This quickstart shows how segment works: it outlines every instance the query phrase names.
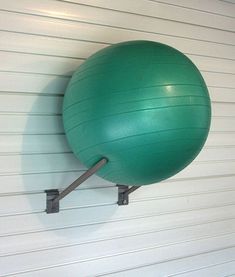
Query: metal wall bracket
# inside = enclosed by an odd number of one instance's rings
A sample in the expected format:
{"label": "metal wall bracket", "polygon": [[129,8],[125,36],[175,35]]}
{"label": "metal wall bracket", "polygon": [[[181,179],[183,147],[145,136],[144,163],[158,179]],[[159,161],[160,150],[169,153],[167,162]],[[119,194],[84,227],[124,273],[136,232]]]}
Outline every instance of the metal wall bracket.
{"label": "metal wall bracket", "polygon": [[128,205],[129,203],[129,194],[130,194],[139,188],[139,186],[133,186],[129,188],[128,186],[122,185],[117,185],[118,189],[118,201],[117,203],[119,206],[124,205]]}
{"label": "metal wall bracket", "polygon": [[51,213],[58,213],[59,211],[59,203],[61,199],[62,199],[75,189],[81,184],[85,181],[91,176],[95,174],[99,169],[105,165],[108,161],[106,158],[102,158],[102,159],[89,169],[76,180],[74,182],[61,192],[59,194],[59,190],[55,189],[48,190],[44,190],[47,196],[46,201],[46,213],[50,214]]}
{"label": "metal wall bracket", "polygon": [[47,197],[46,200],[46,213],[58,213],[59,211],[59,201],[52,201],[59,196],[59,190],[57,189],[52,189],[50,190],[45,190],[46,196]]}
{"label": "metal wall bracket", "polygon": [[[105,158],[102,158],[102,159],[89,169],[70,185],[65,189],[60,192],[56,189],[45,190],[46,196],[46,213],[50,214],[53,213],[58,213],[60,208],[60,200],[62,199],[70,193],[86,180],[95,173],[109,161]],[[133,192],[140,187],[138,186],[133,186],[129,188],[128,186],[124,185],[117,185],[118,189],[118,200],[117,204],[121,206],[122,205],[128,205],[129,203],[129,194]]]}

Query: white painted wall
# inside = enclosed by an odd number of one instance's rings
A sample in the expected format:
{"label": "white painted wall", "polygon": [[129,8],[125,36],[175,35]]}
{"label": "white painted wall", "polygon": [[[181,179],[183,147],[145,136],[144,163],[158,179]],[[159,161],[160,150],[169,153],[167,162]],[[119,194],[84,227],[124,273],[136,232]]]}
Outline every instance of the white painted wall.
{"label": "white painted wall", "polygon": [[[226,276],[235,274],[235,96],[235,34],[235,5],[229,1],[209,0],[151,0],[67,0],[62,1],[50,0],[0,0],[0,188],[0,276],[39,277],[129,276]],[[154,186],[142,187],[133,194],[129,206],[120,207],[116,206],[117,192],[115,184],[106,182],[95,176],[62,201],[60,214],[45,214],[45,189],[66,187],[86,169],[74,157],[66,143],[61,120],[61,104],[66,85],[74,69],[94,52],[113,43],[136,39],[147,39],[166,43],[180,50],[190,57],[200,69],[208,85],[213,107],[213,115],[210,135],[203,151],[190,166],[173,178]]]}

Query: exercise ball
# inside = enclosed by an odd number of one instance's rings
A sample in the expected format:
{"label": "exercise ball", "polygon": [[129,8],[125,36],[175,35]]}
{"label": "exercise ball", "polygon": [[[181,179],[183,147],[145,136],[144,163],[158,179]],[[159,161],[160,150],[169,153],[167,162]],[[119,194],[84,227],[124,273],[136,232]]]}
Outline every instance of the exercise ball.
{"label": "exercise ball", "polygon": [[184,168],[198,155],[206,140],[209,131],[211,115],[210,99],[206,85],[199,71],[189,58],[177,50],[167,45],[151,41],[130,41],[113,45],[99,51],[87,59],[74,73],[69,83],[64,97],[63,108],[63,120],[66,136],[71,149],[77,157],[86,167],[90,168],[102,158],[106,156],[108,163],[96,173],[101,177],[117,184],[140,186],[155,183],[170,177]]}

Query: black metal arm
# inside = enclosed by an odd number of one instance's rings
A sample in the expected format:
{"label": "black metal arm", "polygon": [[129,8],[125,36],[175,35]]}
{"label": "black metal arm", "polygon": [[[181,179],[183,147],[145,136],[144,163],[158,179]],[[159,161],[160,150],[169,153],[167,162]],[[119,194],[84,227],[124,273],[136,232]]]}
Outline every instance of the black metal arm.
{"label": "black metal arm", "polygon": [[49,213],[55,213],[59,212],[59,201],[65,197],[82,183],[95,173],[109,161],[105,158],[103,158],[98,162],[95,165],[89,169],[76,180],[69,186],[60,193],[59,194],[59,190],[56,189],[46,190],[45,191],[47,195],[47,199],[46,212]]}
{"label": "black metal arm", "polygon": [[[102,159],[89,169],[64,190],[60,192],[56,189],[45,190],[46,196],[47,194],[46,203],[46,213],[50,214],[51,213],[58,213],[59,211],[59,206],[60,200],[67,196],[67,195],[75,189],[81,184],[94,174],[109,161],[105,158],[102,158]],[[132,186],[130,189],[128,186],[122,185],[117,185],[118,189],[118,200],[117,204],[120,205],[128,205],[129,201],[129,194],[133,192],[140,187],[136,186]]]}

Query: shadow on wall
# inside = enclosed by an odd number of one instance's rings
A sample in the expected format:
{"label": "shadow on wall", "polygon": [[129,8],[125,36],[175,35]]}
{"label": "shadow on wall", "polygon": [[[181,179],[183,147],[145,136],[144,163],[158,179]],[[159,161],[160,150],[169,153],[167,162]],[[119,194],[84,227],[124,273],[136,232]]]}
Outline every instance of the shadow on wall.
{"label": "shadow on wall", "polygon": [[[50,189],[61,189],[68,186],[86,170],[84,166],[78,161],[69,148],[65,139],[61,115],[62,101],[63,97],[43,95],[37,98],[28,117],[24,133],[24,138],[22,148],[22,152],[27,154],[22,156],[22,166],[24,190],[31,193],[27,195],[28,201],[28,205],[26,213],[34,213],[33,222],[28,222],[30,231],[47,231],[44,237],[44,241],[48,240],[46,246],[57,247],[60,245],[86,242],[98,237],[105,237],[108,228],[103,229],[104,223],[110,220],[117,209],[117,189],[115,185],[96,176],[92,177],[60,202],[60,212],[53,214],[46,214],[45,210],[46,206],[46,195],[43,190]],[[60,99],[56,103],[59,107],[58,114],[51,115],[45,114],[40,115],[36,112],[42,103],[41,99],[46,97]],[[57,85],[60,80],[56,78],[45,87],[42,93],[50,93],[51,89]],[[33,148],[33,155],[28,151]],[[37,249],[37,241],[33,247]],[[42,107],[42,114],[45,108]],[[60,89],[64,91],[65,87]]]}

